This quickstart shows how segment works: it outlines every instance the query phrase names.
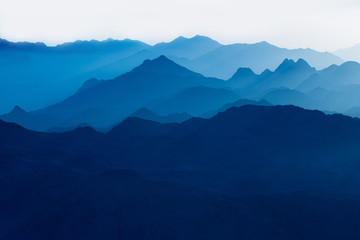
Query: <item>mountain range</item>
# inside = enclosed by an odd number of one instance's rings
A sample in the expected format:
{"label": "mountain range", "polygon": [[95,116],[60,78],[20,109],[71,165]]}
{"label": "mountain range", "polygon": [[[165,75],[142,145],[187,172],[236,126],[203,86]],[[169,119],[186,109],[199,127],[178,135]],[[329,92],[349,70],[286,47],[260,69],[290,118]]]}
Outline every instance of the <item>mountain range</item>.
{"label": "mountain range", "polygon": [[104,41],[79,41],[53,46],[47,46],[42,43],[29,43],[25,42],[15,43],[0,39],[0,83],[2,87],[0,91],[0,112],[9,112],[13,106],[18,105],[27,110],[35,110],[55,103],[73,94],[87,80],[91,78],[104,79],[112,79],[129,71],[141,64],[144,60],[157,58],[161,55],[165,55],[173,61],[205,76],[227,79],[240,67],[249,67],[256,72],[260,72],[268,68],[273,71],[285,58],[296,60],[300,58],[306,59],[312,66],[321,69],[333,64],[340,64],[344,61],[338,57],[329,53],[323,53],[308,49],[296,49],[292,50],[280,48],[265,42],[254,44],[237,44],[223,45],[207,37],[201,36],[190,38],[179,37],[168,43],[160,43],[152,46],[142,42],[128,39],[122,40],[109,39]]}
{"label": "mountain range", "polygon": [[164,239],[242,239],[316,239],[320,236],[327,239],[353,239],[359,236],[359,168],[360,120],[340,115],[329,115],[292,106],[246,106],[231,108],[209,119],[193,118],[181,123],[161,124],[156,122],[130,117],[105,134],[97,132],[87,127],[64,133],[40,133],[27,130],[17,125],[0,121],[0,151],[1,157],[0,180],[0,238],[5,239],[101,239],[143,239],[147,238]]}
{"label": "mountain range", "polygon": [[[203,76],[184,67],[164,56],[161,56],[153,60],[146,60],[140,65],[129,72],[111,80],[100,80],[93,78],[87,81],[71,96],[57,103],[35,111],[26,112],[19,107],[15,107],[12,112],[0,116],[2,120],[19,124],[29,129],[40,131],[58,130],[55,131],[72,129],[78,126],[92,126],[99,130],[107,129],[120,122],[141,108],[146,108],[150,110],[156,115],[165,115],[182,114],[203,117],[212,112],[218,112],[223,105],[231,103],[241,99],[255,102],[265,100],[272,104],[279,105],[291,104],[309,109],[318,109],[328,112],[338,112],[348,114],[349,109],[358,107],[360,93],[359,83],[360,71],[360,64],[353,62],[347,62],[339,66],[333,65],[323,70],[317,70],[302,59],[295,61],[286,58],[274,71],[266,70],[260,74],[257,74],[249,68],[239,68],[228,81]],[[151,120],[160,119],[153,116]]]}

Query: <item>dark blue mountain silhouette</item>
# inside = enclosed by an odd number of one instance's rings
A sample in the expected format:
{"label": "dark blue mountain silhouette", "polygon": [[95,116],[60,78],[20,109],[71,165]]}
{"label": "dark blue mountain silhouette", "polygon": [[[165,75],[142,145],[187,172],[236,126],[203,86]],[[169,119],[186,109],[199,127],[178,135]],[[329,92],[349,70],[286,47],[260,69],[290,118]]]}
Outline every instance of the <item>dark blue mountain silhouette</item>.
{"label": "dark blue mountain silhouette", "polygon": [[340,115],[327,115],[318,111],[311,111],[292,106],[247,106],[232,108],[209,119],[193,118],[179,124],[163,124],[136,118],[128,118],[107,134],[101,134],[90,128],[79,128],[71,132],[54,134],[33,132],[16,125],[0,121],[0,182],[1,186],[0,203],[0,238],[5,239],[52,239],[56,238],[73,239],[145,239],[150,236],[157,239],[225,239],[316,239],[320,238],[355,239],[360,235],[357,225],[360,212],[358,194],[360,182],[357,178],[360,136],[360,120]]}

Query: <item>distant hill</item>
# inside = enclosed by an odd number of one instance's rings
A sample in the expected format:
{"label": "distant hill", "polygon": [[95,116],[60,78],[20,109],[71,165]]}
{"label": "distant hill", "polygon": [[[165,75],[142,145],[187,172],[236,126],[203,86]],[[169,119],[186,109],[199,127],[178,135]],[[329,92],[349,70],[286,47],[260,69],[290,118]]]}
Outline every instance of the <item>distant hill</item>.
{"label": "distant hill", "polygon": [[161,54],[165,55],[169,57],[173,56],[177,58],[184,58],[190,60],[192,60],[205,54],[216,49],[222,45],[214,40],[210,38],[203,36],[198,35],[192,38],[186,38],[181,36],[172,41],[168,43],[159,43],[153,46],[150,51],[161,55]]}
{"label": "distant hill", "polygon": [[322,69],[334,64],[339,64],[343,63],[343,60],[336,56],[330,53],[322,53],[309,49],[297,49],[291,50],[277,47],[266,42],[263,42],[255,44],[240,44],[224,45],[216,49],[215,50],[195,59],[188,65],[183,64],[193,70],[204,74],[207,76],[212,76],[225,79],[229,79],[239,67],[250,68],[256,72],[260,73],[267,69],[275,70],[283,60],[287,58],[295,60],[301,59],[305,60],[318,69]]}
{"label": "distant hill", "polygon": [[299,91],[291,89],[284,88],[280,88],[278,89],[270,90],[269,92],[265,94],[262,98],[274,104],[275,105],[289,105],[289,104],[306,108],[307,109],[314,109],[323,110],[322,106],[323,108],[322,102],[316,100],[311,98],[311,97]]}
{"label": "distant hill", "polygon": [[335,55],[340,57],[346,61],[355,61],[360,62],[360,44],[356,44],[355,46],[348,48],[338,50],[332,53]]}
{"label": "distant hill", "polygon": [[298,87],[299,90],[304,91],[309,91],[314,89],[318,87],[324,88],[329,90],[333,90],[341,86],[352,84],[360,84],[360,64],[356,62],[347,62],[339,66],[333,65],[323,70],[318,71],[307,80],[302,82]]}
{"label": "distant hill", "polygon": [[232,102],[240,97],[235,93],[230,90],[222,88],[213,88],[202,86],[194,86],[186,89],[168,98],[160,103],[156,105],[152,108],[155,112],[162,114],[170,114],[186,112],[194,116],[199,116],[211,110],[218,109],[223,105],[227,103]]}
{"label": "distant hill", "polygon": [[35,114],[28,112],[24,111],[23,109],[18,106],[15,106],[12,111],[6,114],[0,115],[0,119],[4,121],[9,122],[16,123],[28,129],[36,130],[41,131],[54,126],[59,120],[59,119],[51,115],[41,114]]}
{"label": "distant hill", "polygon": [[159,115],[146,108],[141,108],[129,116],[130,117],[134,117],[157,122],[162,123],[179,123],[187,120],[191,118],[192,117],[190,114],[186,113],[176,113],[165,115]]}
{"label": "distant hill", "polygon": [[360,64],[356,62],[347,62],[340,65],[334,65],[322,70],[317,70],[309,65],[305,60],[300,59],[296,62],[286,58],[278,67],[275,71],[266,70],[260,74],[254,73],[251,69],[245,68],[239,68],[235,74],[226,82],[228,86],[234,88],[234,91],[244,98],[255,99],[264,99],[276,105],[279,104],[283,105],[292,104],[310,109],[319,109],[323,111],[338,112],[345,113],[351,108],[359,106],[360,87]]}

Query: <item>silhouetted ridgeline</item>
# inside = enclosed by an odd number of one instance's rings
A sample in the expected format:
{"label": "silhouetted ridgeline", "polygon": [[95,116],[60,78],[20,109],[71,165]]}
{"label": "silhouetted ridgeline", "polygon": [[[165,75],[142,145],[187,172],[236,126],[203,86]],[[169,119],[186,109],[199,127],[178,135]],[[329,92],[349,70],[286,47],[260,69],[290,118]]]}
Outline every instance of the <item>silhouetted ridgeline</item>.
{"label": "silhouetted ridgeline", "polygon": [[340,115],[326,115],[322,112],[306,110],[293,106],[246,106],[231,108],[209,119],[192,118],[182,123],[163,124],[136,118],[128,118],[106,134],[99,133],[90,128],[81,128],[65,133],[41,133],[27,130],[15,124],[0,122],[0,192],[0,239],[9,239],[207,239],[320,239],[356,239],[360,234],[359,218],[360,214],[359,195],[360,120]]}

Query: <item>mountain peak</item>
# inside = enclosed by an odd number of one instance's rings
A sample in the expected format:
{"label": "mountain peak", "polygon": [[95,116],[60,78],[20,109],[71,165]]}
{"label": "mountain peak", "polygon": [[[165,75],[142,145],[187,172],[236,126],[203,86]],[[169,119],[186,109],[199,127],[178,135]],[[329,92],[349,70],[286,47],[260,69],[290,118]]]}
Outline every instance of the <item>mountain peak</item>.
{"label": "mountain peak", "polygon": [[256,80],[257,75],[249,68],[239,68],[233,76],[229,79],[227,83],[231,85],[232,87],[236,88],[240,88],[248,86],[254,83],[255,78]]}
{"label": "mountain peak", "polygon": [[285,59],[279,66],[276,70],[276,72],[282,71],[286,71],[290,69],[292,70],[297,69],[303,69],[301,70],[308,69],[313,69],[304,59],[300,58],[295,62],[294,60],[290,59]]}
{"label": "mountain peak", "polygon": [[216,42],[216,43],[218,42],[209,37],[201,35],[196,35],[193,37],[189,39],[192,40],[203,40],[207,41]]}
{"label": "mountain peak", "polygon": [[232,78],[235,77],[252,77],[257,75],[249,68],[239,68],[233,76]]}
{"label": "mountain peak", "polygon": [[300,57],[296,63],[296,65],[301,66],[307,68],[312,68],[308,62],[301,58]]}
{"label": "mountain peak", "polygon": [[143,66],[152,65],[150,66],[155,67],[155,65],[177,65],[176,63],[168,58],[164,55],[160,55],[160,56],[154,59],[148,59],[144,60],[142,65],[140,65],[140,67]]}
{"label": "mountain peak", "polygon": [[265,41],[262,41],[254,44],[258,45],[269,46],[273,46],[271,44]]}
{"label": "mountain peak", "polygon": [[148,59],[143,62],[143,64],[137,67],[132,71],[135,72],[141,72],[154,73],[164,75],[171,75],[173,74],[181,76],[202,76],[201,74],[193,72],[188,69],[184,67],[179,65],[165,56],[164,55],[160,55],[159,57],[152,60]]}
{"label": "mountain peak", "polygon": [[288,67],[296,63],[295,62],[295,61],[291,59],[286,58],[279,66],[278,69],[283,69]]}
{"label": "mountain peak", "polygon": [[188,40],[188,38],[181,36],[180,36],[176,38],[172,41],[171,42],[173,43],[182,41],[187,40]]}

